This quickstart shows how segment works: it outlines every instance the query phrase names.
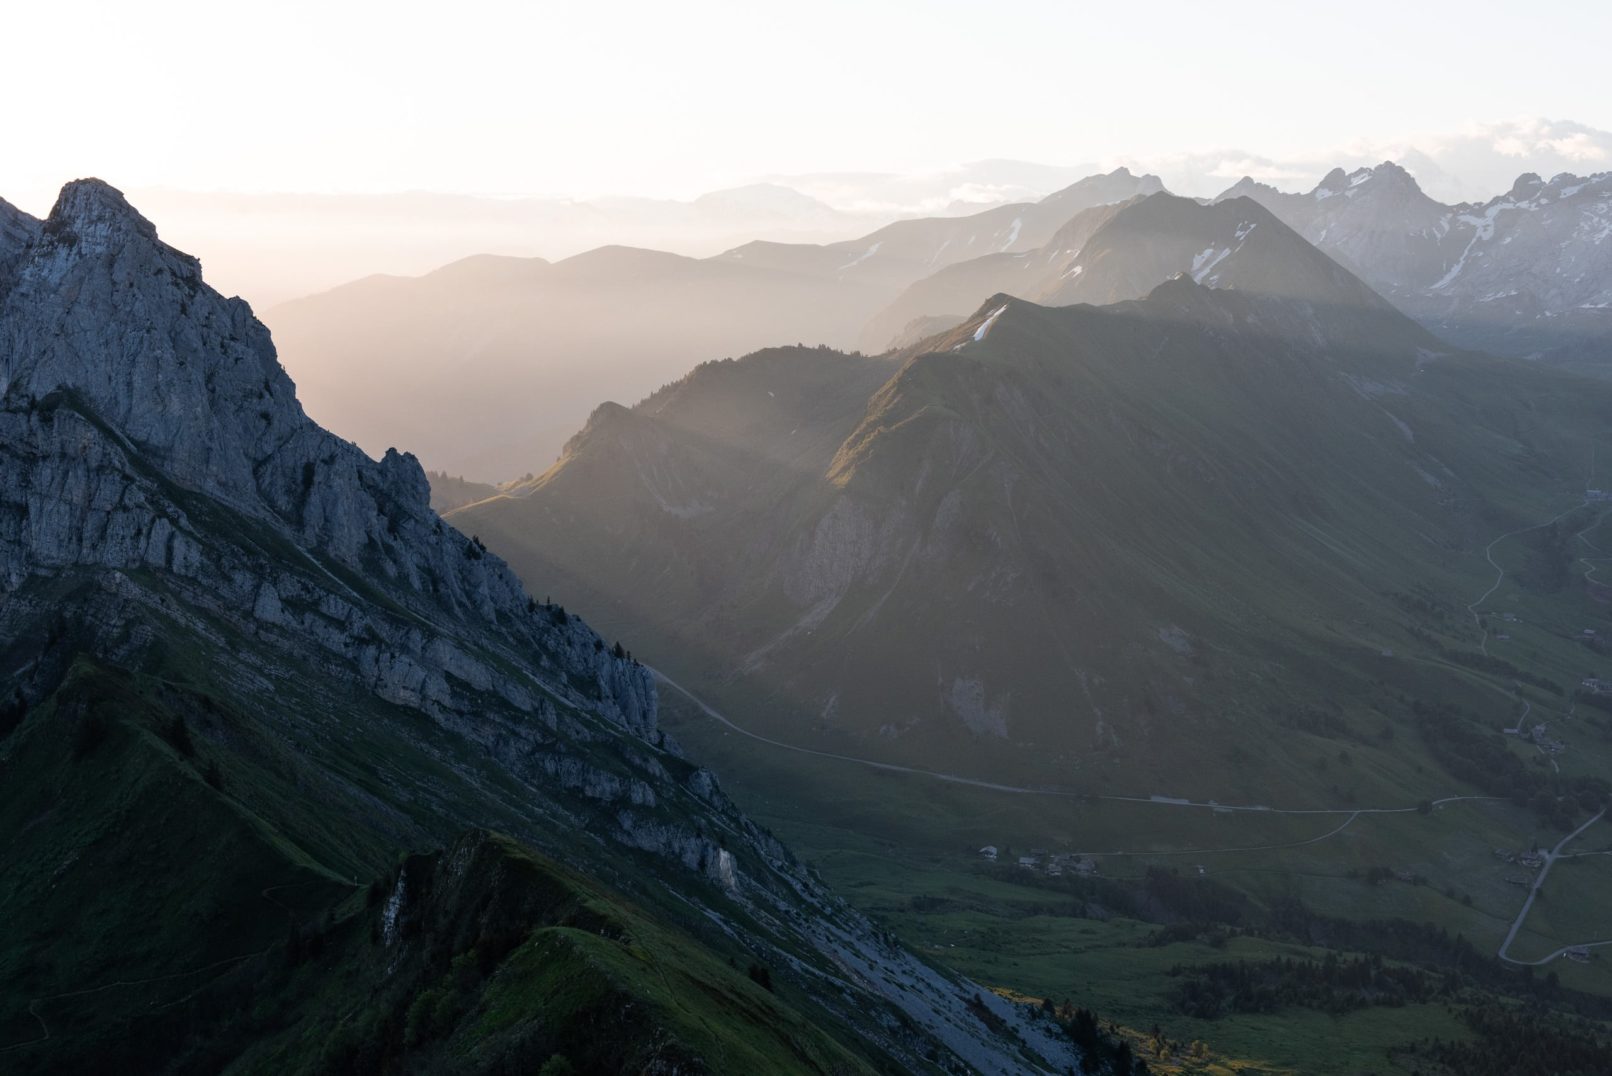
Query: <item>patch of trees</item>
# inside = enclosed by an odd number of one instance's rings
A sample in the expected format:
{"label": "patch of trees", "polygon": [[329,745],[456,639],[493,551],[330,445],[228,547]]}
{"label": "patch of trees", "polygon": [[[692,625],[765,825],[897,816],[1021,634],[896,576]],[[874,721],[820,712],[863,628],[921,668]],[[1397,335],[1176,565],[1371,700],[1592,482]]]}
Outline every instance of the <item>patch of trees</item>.
{"label": "patch of trees", "polygon": [[1340,957],[1330,953],[1322,961],[1279,958],[1262,961],[1237,961],[1171,969],[1170,975],[1180,980],[1170,993],[1171,1004],[1185,1016],[1212,1020],[1228,1014],[1274,1013],[1288,1007],[1304,1007],[1337,1016],[1372,1006],[1396,1007],[1428,1001],[1451,989],[1450,983],[1414,968],[1386,964],[1381,956]]}
{"label": "patch of trees", "polygon": [[[1140,882],[1074,875],[1050,876],[1006,864],[983,866],[980,870],[999,880],[1060,893],[1072,898],[1072,903],[1021,903],[1014,910],[1030,916],[1040,914],[1080,918],[1116,915],[1159,924],[1195,924],[1201,930],[1203,924],[1240,925],[1254,908],[1246,894],[1213,879],[1184,874],[1173,868],[1149,867]],[[919,902],[947,899],[915,897],[910,904],[917,911],[941,910],[944,905]]]}
{"label": "patch of trees", "polygon": [[1405,611],[1422,620],[1443,624],[1451,620],[1453,609],[1430,588],[1419,587],[1416,592],[1395,591],[1389,597]]}
{"label": "patch of trees", "polygon": [[1041,1016],[1057,1023],[1082,1054],[1080,1073],[1113,1073],[1117,1076],[1146,1076],[1151,1071],[1146,1061],[1135,1058],[1131,1045],[1120,1036],[1112,1022],[1105,1031],[1094,1012],[1075,1006],[1067,1000],[1057,1003],[1045,998],[1041,1004]]}
{"label": "patch of trees", "polygon": [[1276,720],[1287,728],[1334,740],[1348,740],[1365,744],[1365,738],[1359,735],[1340,716],[1315,706],[1302,705],[1289,708],[1282,708],[1275,711]]}
{"label": "patch of trees", "polygon": [[1502,658],[1464,649],[1447,647],[1431,634],[1415,627],[1409,627],[1407,632],[1448,661],[1532,685],[1558,697],[1564,697],[1565,693],[1562,687],[1553,680],[1528,670],[1521,668]]}
{"label": "patch of trees", "polygon": [[1447,993],[1463,985],[1569,1011],[1596,1020],[1612,1020],[1612,999],[1561,987],[1554,974],[1536,979],[1528,968],[1519,973],[1472,945],[1462,934],[1451,934],[1446,928],[1402,919],[1359,921],[1327,917],[1314,912],[1296,898],[1284,897],[1272,901],[1267,919],[1260,929],[1247,931],[1276,940],[1289,940],[1330,949],[1367,953],[1413,965],[1444,980],[1439,992]]}
{"label": "patch of trees", "polygon": [[[1319,915],[1296,897],[1276,897],[1264,905],[1211,879],[1153,867],[1140,881],[1033,874],[1016,867],[998,865],[981,868],[986,873],[1018,885],[1060,891],[1075,899],[1065,904],[1028,902],[1012,907],[1014,914],[1106,918],[1117,915],[1159,925],[1141,944],[1154,947],[1193,941],[1220,948],[1238,934],[1376,957],[1414,966],[1434,978],[1430,988],[1443,997],[1471,987],[1612,1022],[1612,999],[1561,987],[1553,975],[1540,978],[1513,970],[1444,927],[1402,919],[1360,921]],[[948,898],[933,898],[935,906],[916,910],[951,911],[962,906]]]}
{"label": "patch of trees", "polygon": [[1530,532],[1523,539],[1528,555],[1525,563],[1514,572],[1515,578],[1527,588],[1548,593],[1560,592],[1569,581],[1573,555],[1569,548],[1570,528],[1563,526],[1564,521],[1558,521]]}
{"label": "patch of trees", "polygon": [[1562,831],[1571,828],[1579,812],[1598,809],[1612,788],[1604,779],[1586,776],[1564,777],[1530,768],[1508,748],[1500,734],[1482,730],[1449,703],[1428,704],[1419,700],[1412,705],[1418,728],[1430,752],[1452,776],[1476,786],[1489,794],[1506,798],[1521,807],[1535,811],[1544,823]]}
{"label": "patch of trees", "polygon": [[1574,699],[1575,704],[1596,709],[1606,713],[1612,714],[1612,694],[1602,694],[1598,692],[1575,692]]}
{"label": "patch of trees", "polygon": [[1461,1013],[1461,1019],[1476,1036],[1475,1041],[1446,1042],[1439,1039],[1424,1040],[1400,1052],[1424,1058],[1464,1076],[1601,1076],[1609,1071],[1612,1042],[1584,1021],[1553,1016],[1534,1008],[1519,1009],[1497,1005],[1472,1006]]}

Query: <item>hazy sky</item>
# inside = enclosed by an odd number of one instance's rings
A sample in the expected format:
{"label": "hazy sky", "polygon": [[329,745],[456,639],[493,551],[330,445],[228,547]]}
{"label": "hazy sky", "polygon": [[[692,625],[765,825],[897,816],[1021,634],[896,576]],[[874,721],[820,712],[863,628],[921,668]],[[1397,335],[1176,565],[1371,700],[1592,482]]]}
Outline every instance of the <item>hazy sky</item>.
{"label": "hazy sky", "polygon": [[5,36],[0,92],[8,107],[0,194],[40,212],[64,178],[94,173],[125,187],[168,186],[193,190],[386,191],[688,195],[768,173],[858,169],[915,170],[995,156],[1063,163],[1237,147],[1273,156],[1323,153],[1346,145],[1514,117],[1549,116],[1612,129],[1604,49],[1612,34],[1612,3],[1565,0],[1546,6],[1415,1],[1093,4],[1055,0],[983,3],[946,0],[516,2],[80,2],[12,2],[0,14]]}

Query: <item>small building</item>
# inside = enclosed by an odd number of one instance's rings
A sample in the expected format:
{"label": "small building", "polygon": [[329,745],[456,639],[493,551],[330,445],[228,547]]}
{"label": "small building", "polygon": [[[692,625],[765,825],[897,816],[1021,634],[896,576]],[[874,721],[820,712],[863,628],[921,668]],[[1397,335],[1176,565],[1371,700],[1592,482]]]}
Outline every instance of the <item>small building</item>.
{"label": "small building", "polygon": [[1583,628],[1580,636],[1587,638],[1593,638],[1598,634],[1595,628]]}
{"label": "small building", "polygon": [[1515,614],[1511,612],[1506,612],[1502,614],[1502,618],[1505,622],[1512,623],[1518,622]]}
{"label": "small building", "polygon": [[1571,947],[1566,950],[1565,955],[1570,959],[1582,963],[1586,963],[1590,960],[1591,952],[1588,946],[1579,945]]}
{"label": "small building", "polygon": [[996,846],[992,845],[988,845],[979,849],[979,854],[981,858],[991,861],[995,861],[998,857],[998,850]]}
{"label": "small building", "polygon": [[1022,868],[1033,870],[1036,868],[1037,862],[1033,856],[1025,855],[1018,858],[1018,865]]}
{"label": "small building", "polygon": [[1545,861],[1543,856],[1535,852],[1527,852],[1518,857],[1517,862],[1521,865],[1525,867],[1536,869],[1543,866]]}

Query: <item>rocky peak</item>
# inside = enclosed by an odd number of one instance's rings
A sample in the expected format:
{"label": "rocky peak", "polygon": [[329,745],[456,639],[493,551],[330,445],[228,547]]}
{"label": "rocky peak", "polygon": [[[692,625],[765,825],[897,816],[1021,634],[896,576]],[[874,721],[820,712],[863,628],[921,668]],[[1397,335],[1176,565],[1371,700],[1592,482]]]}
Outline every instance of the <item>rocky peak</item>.
{"label": "rocky peak", "polygon": [[1257,192],[1275,191],[1274,187],[1261,183],[1249,175],[1245,175],[1216,198],[1217,201],[1233,197],[1246,196],[1251,196]]}
{"label": "rocky peak", "polygon": [[83,253],[92,255],[113,251],[130,242],[144,240],[155,242],[158,238],[155,226],[130,205],[120,191],[100,179],[87,178],[70,182],[64,186],[44,226],[44,232],[60,241],[83,245]]}
{"label": "rocky peak", "polygon": [[1318,195],[1323,191],[1330,193],[1336,193],[1349,187],[1350,177],[1341,167],[1334,167],[1318,184],[1316,190]]}
{"label": "rocky peak", "polygon": [[1341,184],[1333,178],[1342,174],[1340,169],[1334,169],[1317,189],[1317,197],[1325,197],[1319,193],[1324,188],[1332,193],[1343,193],[1352,199],[1358,195],[1369,196],[1387,196],[1396,199],[1421,196],[1421,191],[1413,176],[1401,166],[1391,161],[1384,161],[1374,166],[1360,168],[1344,177]]}
{"label": "rocky peak", "polygon": [[1369,170],[1376,179],[1387,181],[1399,185],[1418,186],[1410,172],[1397,163],[1390,160],[1385,160]]}
{"label": "rocky peak", "polygon": [[1544,186],[1544,182],[1538,174],[1530,172],[1520,175],[1515,182],[1509,193],[1509,197],[1515,201],[1525,201],[1537,194]]}
{"label": "rocky peak", "polygon": [[1066,204],[1099,205],[1122,201],[1136,196],[1153,194],[1165,190],[1162,181],[1157,175],[1149,174],[1138,176],[1122,165],[1108,173],[1089,176],[1047,196],[1040,204],[1051,207],[1060,207]]}

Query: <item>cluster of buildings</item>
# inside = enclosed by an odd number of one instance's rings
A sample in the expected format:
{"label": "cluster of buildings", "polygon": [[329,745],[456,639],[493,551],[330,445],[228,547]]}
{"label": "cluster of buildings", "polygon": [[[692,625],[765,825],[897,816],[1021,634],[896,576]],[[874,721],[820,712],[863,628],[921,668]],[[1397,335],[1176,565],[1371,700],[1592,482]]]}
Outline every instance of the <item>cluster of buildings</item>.
{"label": "cluster of buildings", "polygon": [[1493,851],[1494,856],[1504,862],[1535,870],[1543,866],[1546,859],[1542,853],[1532,850],[1518,852],[1496,847]]}
{"label": "cluster of buildings", "polygon": [[[1017,856],[1017,866],[1053,877],[1069,874],[1084,877],[1097,875],[1097,866],[1093,859],[1071,853],[1050,853],[1043,849],[1031,849],[1028,854]],[[983,859],[993,862],[1000,860],[1000,850],[992,844],[981,848],[978,854]]]}
{"label": "cluster of buildings", "polygon": [[1521,727],[1509,727],[1502,730],[1505,735],[1523,736],[1547,755],[1555,755],[1563,753],[1566,749],[1566,743],[1550,736],[1548,732],[1548,725],[1544,723],[1534,724],[1525,734]]}

